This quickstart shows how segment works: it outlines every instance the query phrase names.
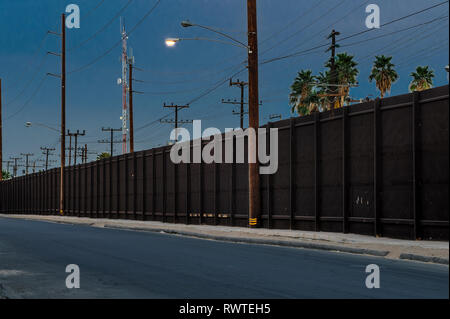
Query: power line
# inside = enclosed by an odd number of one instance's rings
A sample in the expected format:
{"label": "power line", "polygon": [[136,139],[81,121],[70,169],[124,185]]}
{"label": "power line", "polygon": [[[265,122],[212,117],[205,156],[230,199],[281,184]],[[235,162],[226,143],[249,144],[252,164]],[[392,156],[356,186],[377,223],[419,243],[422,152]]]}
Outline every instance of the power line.
{"label": "power line", "polygon": [[314,5],[304,12],[303,12],[285,26],[279,30],[273,33],[259,43],[261,45],[268,41],[270,39],[279,34],[287,29],[292,25],[296,23],[305,16],[321,5],[325,0],[321,0],[316,4]]}
{"label": "power line", "polygon": [[84,19],[85,18],[89,17],[93,13],[103,4],[105,0],[100,0],[99,2],[94,8],[84,15]]}
{"label": "power line", "polygon": [[281,43],[285,42],[289,40],[298,34],[303,32],[307,29],[315,24],[325,17],[327,15],[331,13],[337,8],[342,5],[343,5],[346,0],[341,0],[337,5],[330,9],[324,14],[317,18],[314,22],[309,24],[305,27],[297,31],[286,38],[283,39],[275,43],[275,44],[261,52],[260,55],[261,56],[268,52],[279,45]]}
{"label": "power line", "polygon": [[[391,24],[408,18],[416,15],[430,10],[437,7],[449,2],[448,0],[443,2],[442,2],[432,6],[426,8],[419,11],[414,12],[410,14],[397,19],[395,19],[381,25],[380,28]],[[367,29],[362,31],[343,38],[342,37],[341,41],[369,32],[373,31],[378,29],[374,28],[372,29]]]}
{"label": "power line", "polygon": [[43,77],[41,81],[35,90],[29,98],[22,106],[21,108],[14,113],[5,119],[8,120],[22,112],[28,105],[38,92],[39,92],[47,78],[46,76],[44,77]]}
{"label": "power line", "polygon": [[[315,49],[322,48],[328,45],[329,44],[323,44],[312,48],[296,52],[293,53],[288,55],[278,57],[267,60],[261,63],[261,64],[265,64],[281,60],[298,56],[311,51]],[[438,4],[421,10],[399,18],[393,20],[381,25],[383,27],[391,24],[405,19],[424,12],[432,9],[444,4],[448,2],[448,0]],[[368,30],[361,31],[340,39],[340,41],[344,41],[344,40],[375,30],[379,30],[377,29],[366,29]]]}
{"label": "power line", "polygon": [[128,0],[128,1],[113,17],[102,27],[93,34],[93,35],[81,42],[77,45],[67,50],[67,52],[70,52],[83,46],[87,43],[93,39],[98,35],[104,31],[124,12],[131,3],[134,0]]}
{"label": "power line", "polygon": [[[88,63],[84,65],[69,72],[67,73],[70,74],[78,72],[79,72],[91,66],[96,63],[104,57],[106,56],[123,41],[121,39],[115,43],[112,47],[107,50],[102,54]],[[149,10],[127,34],[129,36],[139,25],[143,23],[146,18],[155,10],[162,0],[157,0],[157,1],[153,7]]]}

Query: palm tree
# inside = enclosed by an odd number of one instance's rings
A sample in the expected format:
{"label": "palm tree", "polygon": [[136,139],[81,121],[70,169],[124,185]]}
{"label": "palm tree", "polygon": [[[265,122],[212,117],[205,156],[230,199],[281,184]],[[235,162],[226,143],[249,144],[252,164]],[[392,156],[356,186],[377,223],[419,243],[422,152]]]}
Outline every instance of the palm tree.
{"label": "palm tree", "polygon": [[[337,81],[339,85],[338,93],[341,99],[336,100],[335,103],[334,108],[342,107],[349,94],[350,89],[350,85],[353,85],[357,83],[357,75],[359,74],[359,70],[355,67],[359,64],[353,60],[354,56],[349,55],[346,53],[340,53],[336,55],[335,64],[335,69]],[[329,68],[331,68],[331,60],[325,65]]]}
{"label": "palm tree", "polygon": [[315,77],[316,81],[318,84],[316,87],[316,91],[318,98],[318,103],[321,110],[322,111],[329,110],[330,108],[330,104],[331,102],[328,96],[325,95],[329,92],[327,92],[327,84],[330,83],[330,74],[329,70],[324,72],[320,72],[318,73],[320,74]]}
{"label": "palm tree", "polygon": [[314,82],[314,77],[311,70],[301,70],[297,75],[294,82],[291,86],[290,100],[291,108],[291,112],[296,111],[300,116],[310,114],[310,99],[313,92],[313,86],[310,84]]}
{"label": "palm tree", "polygon": [[5,180],[9,179],[11,178],[11,174],[7,171],[6,170],[2,170],[2,179]]}
{"label": "palm tree", "polygon": [[111,157],[110,153],[106,152],[103,152],[97,156],[97,160],[101,160],[102,159]]}
{"label": "palm tree", "polygon": [[418,66],[416,69],[416,71],[411,73],[413,80],[410,84],[409,89],[411,92],[416,91],[421,91],[429,89],[433,87],[433,85],[434,71],[427,66],[422,67]]}
{"label": "palm tree", "polygon": [[375,79],[376,85],[380,92],[380,97],[383,98],[386,92],[390,92],[392,84],[398,79],[398,73],[393,69],[394,65],[391,63],[392,57],[387,57],[383,55],[375,56],[376,59],[373,66],[372,71],[369,77],[369,81],[371,82]]}

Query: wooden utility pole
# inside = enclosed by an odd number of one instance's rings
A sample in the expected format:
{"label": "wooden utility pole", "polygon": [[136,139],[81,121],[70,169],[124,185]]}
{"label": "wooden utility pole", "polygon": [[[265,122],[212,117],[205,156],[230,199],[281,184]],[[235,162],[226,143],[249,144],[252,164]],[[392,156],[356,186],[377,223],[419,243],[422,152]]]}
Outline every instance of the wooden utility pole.
{"label": "wooden utility pole", "polygon": [[[247,0],[248,30],[248,73],[249,79],[248,84],[249,94],[249,128],[255,130],[256,136],[255,145],[250,145],[254,142],[249,138],[249,150],[256,150],[256,154],[249,154],[249,162],[248,166],[249,172],[249,227],[258,227],[260,223],[259,217],[261,212],[260,207],[260,186],[259,165],[257,156],[258,150],[257,136],[259,125],[259,103],[258,80],[258,49],[257,26],[257,13],[256,0]],[[256,163],[250,163],[250,159],[254,160]]]}
{"label": "wooden utility pole", "polygon": [[99,140],[98,143],[106,143],[110,144],[110,152],[111,158],[113,155],[114,147],[114,143],[122,143],[122,141],[114,141],[114,132],[119,132],[123,130],[120,128],[116,129],[112,128],[102,128],[102,131],[109,131],[110,133],[110,140]]}
{"label": "wooden utility pole", "polygon": [[44,155],[46,156],[45,165],[45,170],[48,170],[49,158],[50,153],[51,151],[55,151],[55,148],[53,148],[41,147],[40,149],[42,150]]}
{"label": "wooden utility pole", "polygon": [[[336,48],[340,46],[336,44],[336,36],[340,35],[340,33],[335,31],[334,28],[331,33],[328,37],[329,40],[331,38],[332,42],[331,46],[327,49],[327,51],[331,51],[331,57],[330,61],[331,65],[330,72],[330,84],[337,84],[337,78],[335,62]],[[333,94],[337,94],[337,87],[335,86],[329,86],[329,93],[331,97],[331,108],[334,109],[335,99],[335,95]]]}
{"label": "wooden utility pole", "polygon": [[68,147],[69,152],[69,156],[68,156],[69,158],[68,165],[71,166],[71,161],[72,153],[71,155],[72,147],[72,137],[75,136],[72,132],[71,134],[69,129],[67,132],[67,136],[69,136],[69,149]]}
{"label": "wooden utility pole", "polygon": [[1,77],[0,79],[0,180],[1,182],[3,178],[2,163],[3,163],[2,158],[2,129],[3,131],[2,124],[2,86]]}
{"label": "wooden utility pole", "polygon": [[13,177],[15,178],[17,176],[18,160],[22,160],[21,159],[20,157],[11,157],[11,161],[12,160],[14,161],[13,172]]}
{"label": "wooden utility pole", "polygon": [[22,156],[25,156],[26,159],[25,164],[25,174],[28,175],[29,162],[29,158],[30,156],[34,156],[34,154],[30,153],[21,153]]}
{"label": "wooden utility pole", "polygon": [[10,165],[14,163],[12,160],[6,160],[8,161],[4,161],[2,162],[7,164],[7,170],[6,170],[9,174],[10,172]]}
{"label": "wooden utility pole", "polygon": [[163,123],[169,123],[174,124],[175,130],[177,131],[179,124],[192,123],[192,120],[179,120],[178,117],[178,111],[182,109],[189,108],[189,105],[175,105],[172,103],[171,105],[167,105],[164,103],[163,107],[166,108],[175,108],[175,117],[173,120],[169,120],[161,119],[160,122]]}
{"label": "wooden utility pole", "polygon": [[64,215],[64,186],[65,182],[64,178],[65,162],[65,142],[66,120],[66,82],[66,44],[65,21],[65,16],[64,12],[61,16],[61,30],[62,28],[61,37],[62,41],[61,56],[62,61],[61,62],[61,133],[61,157],[60,180],[60,215]]}
{"label": "wooden utility pole", "polygon": [[133,72],[133,64],[129,62],[129,112],[129,116],[130,136],[130,152],[133,153],[134,151],[134,129],[133,108],[133,80],[132,76]]}
{"label": "wooden utility pole", "polygon": [[85,136],[85,129],[81,134],[79,130],[73,133],[69,132],[71,131],[69,129],[68,134],[69,136],[73,136],[75,138],[74,151],[74,165],[76,165],[77,156],[77,152],[78,136]]}
{"label": "wooden utility pole", "polygon": [[244,129],[244,114],[246,114],[246,112],[244,112],[244,103],[245,105],[244,98],[244,92],[245,88],[248,84],[248,83],[243,81],[239,81],[239,79],[235,82],[232,81],[232,79],[230,79],[230,86],[236,86],[240,88],[241,89],[241,93],[240,112],[240,128]]}

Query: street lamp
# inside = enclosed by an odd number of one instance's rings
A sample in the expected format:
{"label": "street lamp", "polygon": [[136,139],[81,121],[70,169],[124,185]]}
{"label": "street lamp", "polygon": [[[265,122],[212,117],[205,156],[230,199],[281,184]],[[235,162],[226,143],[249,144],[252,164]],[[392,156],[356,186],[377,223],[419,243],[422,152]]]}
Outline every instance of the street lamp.
{"label": "street lamp", "polygon": [[33,122],[35,123],[30,122],[26,122],[24,126],[28,128],[33,126],[33,125],[45,127],[46,128],[57,132],[60,133],[60,130],[56,129],[41,123],[39,123]]}
{"label": "street lamp", "polygon": [[[248,33],[248,45],[224,33],[209,27],[196,24],[186,20],[181,22],[181,26],[186,28],[196,26],[218,34],[232,41],[233,42],[208,39],[195,38],[190,40],[204,40],[218,42],[223,42],[241,47],[246,48],[248,52],[248,75],[249,117],[249,129],[255,130],[256,138],[259,126],[259,103],[258,80],[258,55],[257,32],[257,19],[256,0],[247,0]],[[261,213],[261,209],[259,165],[256,154],[258,154],[258,143],[249,138],[249,150],[256,150],[255,154],[249,154],[249,158],[256,159],[255,163],[248,163],[249,191],[249,227],[257,227],[261,224],[259,217]],[[182,39],[176,38],[170,38],[166,40],[166,45],[172,47]],[[254,141],[257,145],[251,145]]]}

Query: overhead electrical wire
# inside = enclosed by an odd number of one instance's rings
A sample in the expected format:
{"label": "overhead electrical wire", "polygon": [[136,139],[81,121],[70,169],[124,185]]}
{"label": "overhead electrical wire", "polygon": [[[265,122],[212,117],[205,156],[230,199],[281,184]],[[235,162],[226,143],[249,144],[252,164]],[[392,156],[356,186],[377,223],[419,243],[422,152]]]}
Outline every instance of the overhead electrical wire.
{"label": "overhead electrical wire", "polygon": [[[330,45],[327,43],[325,44],[316,46],[316,47],[296,52],[287,55],[274,58],[265,61],[260,64],[265,64],[298,56],[312,50],[325,47]],[[386,26],[391,24],[405,19],[432,9],[437,7],[446,3],[448,3],[448,0],[443,2],[442,2],[433,6],[429,7],[402,17],[400,18],[395,19],[386,23],[380,26]],[[368,29],[361,32],[358,32],[345,37],[339,39],[339,42],[346,40],[374,30],[380,30],[378,29]]]}
{"label": "overhead electrical wire", "polygon": [[93,39],[98,35],[107,29],[116,19],[120,17],[120,16],[127,8],[132,2],[134,0],[128,0],[128,2],[110,19],[107,23],[88,38],[71,48],[67,49],[67,52],[70,52],[79,48],[83,46],[87,43]]}
{"label": "overhead electrical wire", "polygon": [[42,87],[44,83],[47,78],[47,76],[44,76],[41,81],[32,94],[28,99],[21,107],[21,108],[11,115],[5,118],[8,120],[12,118],[22,112],[28,105],[35,96],[40,90]]}
{"label": "overhead electrical wire", "polygon": [[[72,74],[78,72],[79,72],[88,68],[99,61],[104,57],[106,56],[122,42],[122,39],[121,39],[115,43],[112,47],[107,50],[102,54],[88,63],[82,66],[68,72],[67,74]],[[145,14],[131,30],[127,32],[128,36],[132,34],[140,24],[142,24],[149,15],[155,10],[162,0],[157,0],[153,7]]]}
{"label": "overhead electrical wire", "polygon": [[274,44],[268,48],[260,52],[260,56],[261,56],[268,52],[279,45],[281,43],[285,42],[289,40],[298,34],[303,32],[307,29],[315,24],[325,17],[327,15],[331,13],[337,8],[342,5],[343,5],[346,0],[341,0],[337,5],[330,9],[324,14],[317,18],[314,22],[309,24],[305,27],[299,30],[287,37],[278,41]]}

